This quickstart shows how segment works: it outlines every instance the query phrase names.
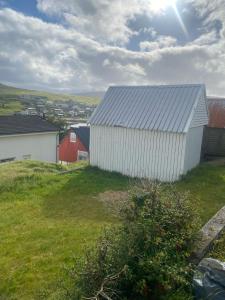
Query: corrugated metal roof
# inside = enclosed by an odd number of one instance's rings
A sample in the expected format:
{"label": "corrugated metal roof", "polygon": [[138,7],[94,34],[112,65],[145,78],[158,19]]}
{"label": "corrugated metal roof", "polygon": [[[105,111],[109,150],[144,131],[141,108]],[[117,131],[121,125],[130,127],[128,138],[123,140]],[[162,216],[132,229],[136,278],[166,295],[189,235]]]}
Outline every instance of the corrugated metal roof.
{"label": "corrugated metal roof", "polygon": [[185,132],[188,130],[186,125],[190,124],[190,120],[193,116],[193,111],[196,107],[199,99],[202,94],[205,94],[205,86],[200,84],[189,84],[185,85],[171,85],[149,86],[115,86],[108,89],[103,100],[96,109],[88,122],[92,125],[117,126],[129,128],[156,130],[174,132]]}

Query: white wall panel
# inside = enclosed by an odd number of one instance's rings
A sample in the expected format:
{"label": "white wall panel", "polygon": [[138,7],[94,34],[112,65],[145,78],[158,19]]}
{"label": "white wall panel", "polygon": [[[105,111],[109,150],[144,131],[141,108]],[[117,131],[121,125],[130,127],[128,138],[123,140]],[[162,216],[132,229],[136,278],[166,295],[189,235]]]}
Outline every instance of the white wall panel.
{"label": "white wall panel", "polygon": [[90,161],[91,165],[97,166],[103,169],[111,171],[117,171],[129,176],[143,178],[158,179],[162,181],[173,181],[179,179],[180,174],[183,174],[186,134],[180,134],[157,131],[121,128],[122,127],[91,126],[90,131]]}
{"label": "white wall panel", "polygon": [[195,109],[192,121],[191,122],[190,128],[197,127],[201,126],[209,124],[208,123],[208,107],[206,102],[207,100],[205,95],[203,94],[202,94],[197,104],[197,106]]}
{"label": "white wall panel", "polygon": [[203,126],[199,126],[201,127],[196,127],[189,129],[189,131],[187,134],[185,150],[184,170],[184,173],[198,165],[200,161],[201,151],[202,142],[203,132]]}
{"label": "white wall panel", "polygon": [[57,150],[58,138],[57,133],[52,133],[24,134],[16,135],[0,136],[0,160],[9,158],[14,157],[18,160],[23,160],[25,155],[31,155],[31,159],[36,160],[51,162],[56,162],[57,158]]}

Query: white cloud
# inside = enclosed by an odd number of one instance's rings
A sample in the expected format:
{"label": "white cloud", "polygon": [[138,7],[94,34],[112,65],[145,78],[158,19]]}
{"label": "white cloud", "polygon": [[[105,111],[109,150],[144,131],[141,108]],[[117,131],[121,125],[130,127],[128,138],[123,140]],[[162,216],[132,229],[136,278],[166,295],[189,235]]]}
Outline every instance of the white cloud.
{"label": "white cloud", "polygon": [[[10,9],[0,9],[0,82],[6,82],[30,88],[61,90],[72,92],[86,90],[104,90],[111,84],[147,84],[170,83],[199,82],[205,82],[210,94],[225,95],[225,71],[224,38],[221,31],[218,37],[207,27],[207,33],[190,43],[180,47],[172,37],[154,35],[155,41],[142,41],[141,47],[143,51],[132,51],[125,48],[119,43],[115,46],[105,39],[108,29],[103,28],[99,36],[95,31],[97,27],[88,34],[79,29],[85,25],[85,21],[89,22],[89,18],[85,19],[82,24],[77,24],[83,20],[76,14],[73,26],[65,27],[45,22],[37,18],[29,17]],[[119,31],[118,36],[114,36],[114,40],[126,41],[127,33],[123,26],[127,26],[125,21]],[[39,1],[39,5],[48,5],[49,1]],[[52,9],[47,6],[41,8],[45,10]],[[101,0],[102,5],[108,1]],[[93,13],[94,7],[88,9]],[[54,14],[59,12],[58,7]]]}
{"label": "white cloud", "polygon": [[186,0],[186,2],[192,5],[196,10],[199,16],[204,20],[203,23],[206,28],[210,28],[214,25],[215,25],[216,20],[220,22],[222,26],[221,34],[223,34],[222,36],[224,39],[225,21],[225,5],[224,0]]}
{"label": "white cloud", "polygon": [[43,12],[50,15],[57,15],[63,17],[68,24],[83,33],[90,38],[94,38],[99,41],[112,43],[123,44],[128,42],[130,37],[134,34],[128,26],[128,21],[133,19],[136,15],[145,13],[148,7],[147,0],[94,0],[76,0],[78,1],[70,0],[65,1],[57,0],[38,0],[38,9]]}
{"label": "white cloud", "polygon": [[189,44],[204,45],[208,45],[218,42],[219,39],[215,30],[213,30],[205,34],[203,34],[198,38],[197,38]]}
{"label": "white cloud", "polygon": [[138,16],[148,15],[147,16],[159,15],[170,6],[168,0],[112,0],[69,0],[65,1],[59,0],[37,0],[37,6],[40,11],[46,14],[56,16],[63,18],[67,25],[72,26],[89,37],[104,43],[110,43],[114,45],[125,45],[133,35],[137,35],[137,32],[129,27],[129,22],[133,20]]}
{"label": "white cloud", "polygon": [[172,47],[176,45],[177,41],[174,37],[168,36],[159,36],[153,41],[146,41],[140,42],[140,50],[143,51],[150,51],[159,49],[163,48]]}

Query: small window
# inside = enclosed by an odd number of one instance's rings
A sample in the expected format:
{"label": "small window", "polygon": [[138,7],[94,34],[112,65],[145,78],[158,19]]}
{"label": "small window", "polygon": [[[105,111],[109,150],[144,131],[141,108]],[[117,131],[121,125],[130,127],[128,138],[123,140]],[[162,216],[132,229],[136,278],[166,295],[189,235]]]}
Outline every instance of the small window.
{"label": "small window", "polygon": [[88,152],[84,151],[79,151],[78,149],[78,158],[79,162],[81,160],[88,160]]}
{"label": "small window", "polygon": [[31,155],[29,154],[25,155],[23,155],[23,159],[26,160],[27,160],[31,159]]}
{"label": "small window", "polygon": [[17,158],[13,157],[10,157],[12,158],[8,158],[2,159],[1,158],[0,163],[10,162],[15,160]]}
{"label": "small window", "polygon": [[76,134],[73,132],[71,132],[70,135],[70,141],[71,143],[75,143],[76,141]]}

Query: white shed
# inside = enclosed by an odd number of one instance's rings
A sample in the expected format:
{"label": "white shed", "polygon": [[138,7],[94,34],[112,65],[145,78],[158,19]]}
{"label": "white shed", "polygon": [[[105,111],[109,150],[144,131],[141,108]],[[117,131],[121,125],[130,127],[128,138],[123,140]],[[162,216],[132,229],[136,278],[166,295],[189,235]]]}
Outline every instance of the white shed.
{"label": "white shed", "polygon": [[180,175],[184,174],[198,164],[200,160],[203,130],[204,125],[208,124],[208,116],[205,86],[198,84],[193,84],[189,85],[142,86],[120,86],[110,87],[106,93],[104,98],[92,115],[89,121],[90,125],[90,164],[105,170],[121,172],[123,174],[133,177],[155,179],[163,181],[174,181],[179,179]]}
{"label": "white shed", "polygon": [[37,116],[11,115],[13,116],[0,116],[0,163],[2,163],[17,160],[23,160],[30,159],[43,161],[50,162],[58,162],[58,156],[59,128],[52,124],[46,120]]}

